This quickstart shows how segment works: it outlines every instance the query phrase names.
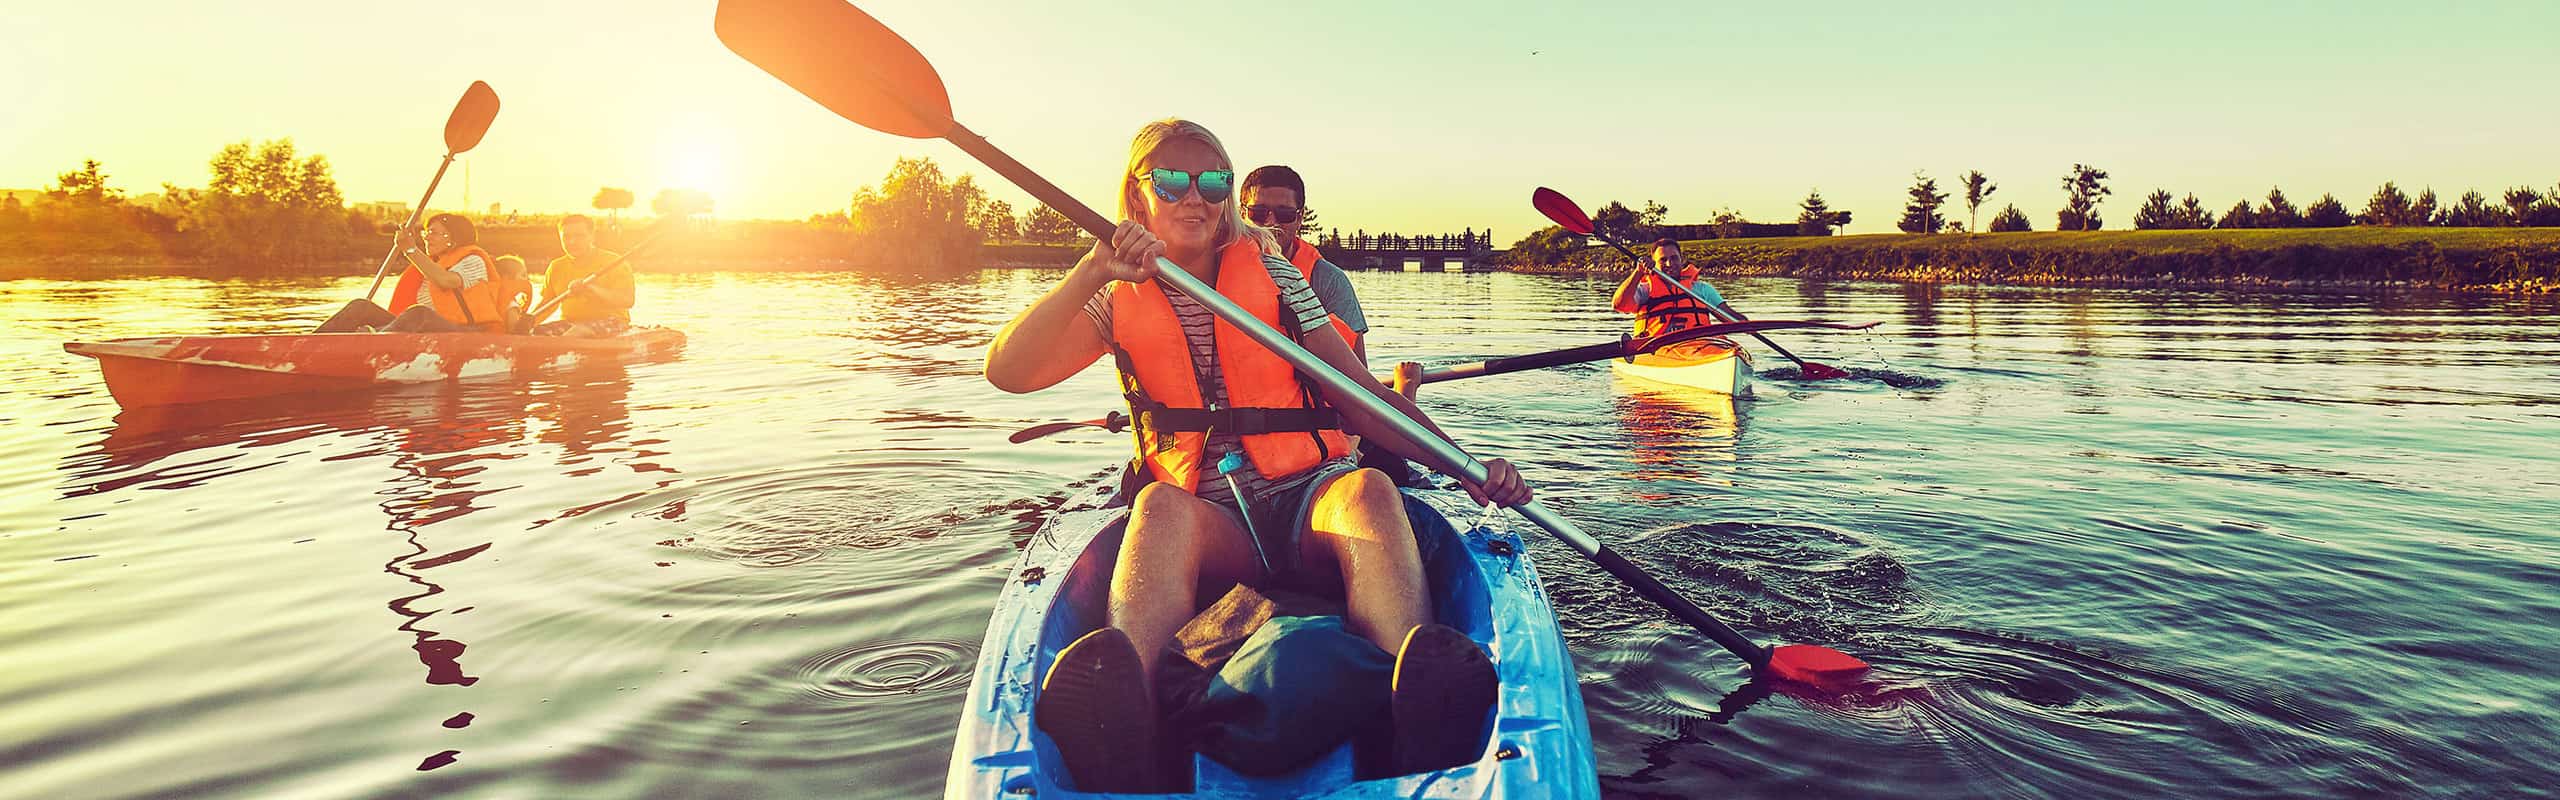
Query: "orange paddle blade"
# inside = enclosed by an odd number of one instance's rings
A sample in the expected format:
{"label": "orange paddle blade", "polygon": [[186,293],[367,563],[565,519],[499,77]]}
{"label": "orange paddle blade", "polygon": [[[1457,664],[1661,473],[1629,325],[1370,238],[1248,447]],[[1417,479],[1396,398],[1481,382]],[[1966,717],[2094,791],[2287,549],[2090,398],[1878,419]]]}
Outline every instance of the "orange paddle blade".
{"label": "orange paddle blade", "polygon": [[1540,186],[1533,193],[1533,205],[1547,217],[1568,231],[1583,235],[1591,235],[1595,229],[1594,223],[1578,205],[1554,190]]}
{"label": "orange paddle blade", "polygon": [[449,116],[443,136],[449,153],[463,153],[477,146],[491,126],[500,108],[499,98],[486,82],[474,81],[467,89]]}
{"label": "orange paddle blade", "polygon": [[937,73],[919,51],[872,16],[840,0],[720,0],[715,13],[715,34],[733,52],[848,120],[879,131],[912,138],[943,138],[954,128],[948,95]]}

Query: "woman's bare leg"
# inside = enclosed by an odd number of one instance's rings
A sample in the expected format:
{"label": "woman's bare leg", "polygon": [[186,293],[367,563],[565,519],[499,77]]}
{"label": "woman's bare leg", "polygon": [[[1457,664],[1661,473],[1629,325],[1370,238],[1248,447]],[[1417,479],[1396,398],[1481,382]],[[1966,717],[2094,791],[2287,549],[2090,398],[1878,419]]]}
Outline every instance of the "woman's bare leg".
{"label": "woman's bare leg", "polygon": [[1336,477],[1315,488],[1308,524],[1307,554],[1310,569],[1332,569],[1341,576],[1348,608],[1348,619],[1354,631],[1389,653],[1395,653],[1413,627],[1431,622],[1426,582],[1411,525],[1394,482],[1377,469],[1359,469]]}
{"label": "woman's bare leg", "polygon": [[1257,579],[1259,569],[1246,534],[1223,508],[1171,486],[1155,482],[1144,487],[1137,496],[1113,573],[1109,604],[1109,623],[1127,635],[1137,650],[1146,675],[1152,680],[1160,653],[1198,610],[1198,594],[1204,587],[1218,594],[1233,584]]}

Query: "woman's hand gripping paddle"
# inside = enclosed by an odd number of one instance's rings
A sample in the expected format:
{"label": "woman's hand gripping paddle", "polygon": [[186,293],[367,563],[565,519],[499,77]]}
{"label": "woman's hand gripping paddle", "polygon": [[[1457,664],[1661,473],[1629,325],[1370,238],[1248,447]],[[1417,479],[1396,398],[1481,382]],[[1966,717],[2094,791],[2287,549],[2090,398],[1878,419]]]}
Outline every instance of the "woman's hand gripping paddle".
{"label": "woman's hand gripping paddle", "polygon": [[[1112,223],[951,119],[947,94],[932,66],[911,45],[864,12],[837,0],[721,0],[715,15],[715,33],[736,53],[848,120],[881,131],[911,138],[945,138],[1098,238],[1110,236]],[[1744,659],[1762,676],[1828,688],[1859,677],[1867,665],[1842,653],[1808,644],[1764,649],[1718,621],[1540,503],[1532,501],[1515,509],[1644,595]],[[1363,388],[1170,261],[1159,258],[1157,281],[1190,297],[1337,395],[1355,400],[1358,409],[1456,467],[1463,479],[1480,482],[1489,477],[1485,465],[1365,392]]]}
{"label": "woman's hand gripping paddle", "polygon": [[[365,296],[357,301],[352,301],[338,313],[343,315],[357,308],[359,303],[370,306],[392,264],[397,262],[402,239],[416,229],[442,178],[457,155],[472,149],[483,139],[499,110],[499,98],[485,82],[475,81],[470,85],[449,114],[444,133],[447,151],[426,190],[397,234]],[[379,315],[379,319],[388,320],[388,313]]]}
{"label": "woman's hand gripping paddle", "polygon": [[[1680,287],[1703,305],[1712,305],[1676,279],[1636,254],[1623,243],[1606,233],[1597,231],[1596,226],[1578,205],[1552,189],[1540,187],[1533,191],[1533,205],[1547,217],[1570,232],[1582,235],[1599,237],[1642,268],[1647,269],[1669,285]],[[1833,366],[1805,360],[1793,354],[1761,334],[1753,331],[1752,336],[1778,353],[1799,365],[1802,377],[1807,380],[1823,380],[1850,376],[1849,372]]]}

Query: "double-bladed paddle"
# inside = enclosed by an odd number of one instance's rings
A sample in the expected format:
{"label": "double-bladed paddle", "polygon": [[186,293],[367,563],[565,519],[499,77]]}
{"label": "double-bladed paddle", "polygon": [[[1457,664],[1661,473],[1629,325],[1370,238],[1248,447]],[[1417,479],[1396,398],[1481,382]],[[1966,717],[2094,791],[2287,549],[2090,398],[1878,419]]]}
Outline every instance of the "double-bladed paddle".
{"label": "double-bladed paddle", "polygon": [[1415,382],[1423,384],[1546,368],[1614,358],[1630,358],[1685,341],[1761,331],[1812,328],[1860,330],[1874,327],[1877,323],[1852,324],[1812,321],[1776,320],[1752,320],[1690,328],[1646,338],[1622,338],[1618,341],[1542,352],[1424,370],[1415,377]]}
{"label": "double-bladed paddle", "polygon": [[[1600,231],[1581,207],[1551,188],[1539,187],[1533,191],[1532,204],[1550,219],[1570,232],[1582,235],[1599,237],[1640,267],[1647,270],[1670,286],[1677,287],[1705,306],[1714,307],[1694,290],[1660,269],[1649,260],[1641,257],[1613,236]],[[1753,331],[1752,336],[1782,356],[1798,364],[1804,379],[1821,380],[1849,376],[1848,372],[1832,366],[1808,361],[1793,354],[1761,334]]]}
{"label": "double-bladed paddle", "polygon": [[[907,137],[946,139],[1097,237],[1110,237],[1114,224],[953,120],[946,91],[930,63],[910,44],[864,12],[839,0],[721,0],[715,14],[715,33],[731,50],[842,117],[875,130]],[[1714,618],[1541,503],[1534,501],[1515,507],[1518,513],[1554,534],[1613,575],[1742,658],[1759,674],[1817,686],[1835,685],[1863,674],[1868,665],[1835,649],[1799,644],[1764,649]],[[1169,260],[1156,259],[1157,281],[1191,298],[1356,408],[1343,410],[1367,414],[1457,468],[1461,478],[1478,483],[1489,477],[1485,465],[1409,418]]]}
{"label": "double-bladed paddle", "polygon": [[371,304],[392,264],[397,262],[402,239],[417,227],[437,187],[456,156],[475,147],[484,137],[499,110],[499,98],[485,82],[474,81],[466,90],[449,115],[444,132],[447,151],[426,190],[397,234],[365,296],[359,301],[351,301],[346,308],[353,308],[357,302]]}

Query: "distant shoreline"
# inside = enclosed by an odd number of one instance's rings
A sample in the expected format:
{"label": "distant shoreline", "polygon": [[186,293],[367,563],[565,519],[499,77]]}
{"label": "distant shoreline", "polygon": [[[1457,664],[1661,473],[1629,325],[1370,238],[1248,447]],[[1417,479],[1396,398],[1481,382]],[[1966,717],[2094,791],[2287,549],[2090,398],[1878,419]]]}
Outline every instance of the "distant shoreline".
{"label": "distant shoreline", "polygon": [[[1904,283],[2135,288],[2426,289],[2468,293],[2541,294],[2560,292],[2560,228],[2347,227],[2306,229],[2181,230],[1798,237],[1691,241],[1682,243],[1685,256],[1711,276],[1886,281]],[[1620,274],[1629,266],[1612,248],[1594,247],[1576,252],[1559,265],[1510,269],[1528,274]]]}
{"label": "distant shoreline", "polygon": [[[1711,276],[1873,281],[1914,284],[2269,290],[2423,290],[2494,294],[2560,293],[2560,228],[2352,228],[2061,232],[1761,238],[1683,242],[1684,253]],[[314,279],[370,275],[379,255],[329,264],[249,270],[148,255],[117,255],[0,261],[0,280],[126,279],[154,274],[209,278]],[[855,272],[913,275],[927,270],[876,268],[801,242],[742,241],[717,234],[642,256],[641,271],[657,273],[744,272]],[[981,247],[977,269],[1061,269],[1070,267],[1089,245],[1002,244]],[[483,229],[483,244],[498,253],[517,252],[537,274],[558,248],[547,229]],[[1502,268],[1526,274],[1617,275],[1628,267],[1614,249],[1591,247],[1575,253],[1557,266]]]}

